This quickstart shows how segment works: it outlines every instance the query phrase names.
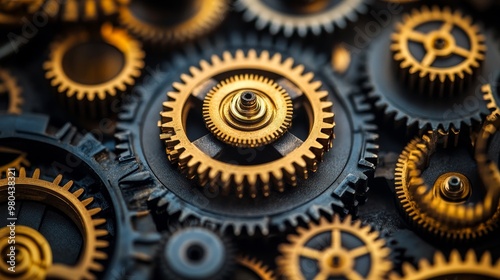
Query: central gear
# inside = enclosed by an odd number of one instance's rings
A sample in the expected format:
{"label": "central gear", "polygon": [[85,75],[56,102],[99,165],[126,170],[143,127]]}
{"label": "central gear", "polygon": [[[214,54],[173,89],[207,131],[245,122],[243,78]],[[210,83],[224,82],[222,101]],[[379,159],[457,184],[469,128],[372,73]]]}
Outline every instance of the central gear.
{"label": "central gear", "polygon": [[[425,6],[420,11],[415,10],[396,26],[396,30],[392,37],[393,41],[391,48],[394,52],[394,58],[403,72],[401,76],[410,87],[417,86],[419,92],[430,96],[441,96],[455,93],[460,94],[466,86],[472,75],[477,71],[485,57],[486,46],[484,42],[485,38],[479,31],[479,27],[472,24],[472,18],[463,15],[458,11],[452,12],[450,8],[446,7],[442,9],[436,6],[431,9]],[[412,44],[420,44],[424,49],[423,54],[419,53]],[[428,25],[433,25],[430,32],[421,31]]]}
{"label": "central gear", "polygon": [[[90,208],[89,206],[95,198],[89,197],[81,201],[80,198],[85,190],[79,189],[72,191],[73,181],[69,181],[62,186],[61,183],[63,179],[61,174],[51,182],[40,179],[40,170],[36,169],[31,177],[27,176],[24,168],[20,168],[19,175],[15,180],[16,188],[15,192],[17,200],[29,200],[40,201],[56,207],[71,218],[74,223],[77,224],[85,241],[85,245],[82,249],[77,263],[74,267],[62,264],[52,264],[43,267],[47,270],[41,272],[51,278],[63,279],[69,275],[73,275],[78,279],[90,279],[95,277],[94,273],[105,269],[99,261],[107,259],[107,255],[102,250],[108,246],[108,242],[102,238],[109,233],[105,230],[98,227],[105,224],[106,220],[102,218],[97,218],[96,215],[101,212],[101,208]],[[0,201],[7,201],[10,183],[6,177],[0,180]],[[36,270],[37,266],[29,267],[28,271],[18,269],[19,276],[29,278],[31,268]],[[9,271],[2,271],[1,274],[9,274]],[[37,244],[43,248],[48,244]],[[21,262],[19,266],[23,267],[26,265]],[[46,240],[38,238],[39,242]],[[23,260],[30,261],[29,257]]]}
{"label": "central gear", "polygon": [[[5,108],[7,113],[16,114],[20,114],[22,111],[23,100],[22,96],[22,92],[21,88],[17,84],[17,80],[6,70],[0,67],[0,101],[6,100],[6,104]],[[3,105],[0,110],[4,110]]]}
{"label": "central gear", "polygon": [[257,147],[271,143],[283,135],[291,125],[293,112],[293,107],[291,98],[282,87],[271,79],[256,75],[247,74],[232,77],[221,82],[210,91],[204,99],[203,114],[207,127],[218,139],[228,144],[239,147]]}
{"label": "central gear", "polygon": [[[347,279],[365,279],[372,280],[383,279],[393,266],[389,259],[390,249],[386,247],[384,239],[379,239],[379,233],[373,230],[368,226],[362,226],[359,220],[353,223],[351,216],[347,216],[342,222],[337,214],[331,222],[323,218],[318,225],[313,224],[308,228],[299,228],[297,235],[289,235],[287,240],[291,243],[281,245],[279,249],[282,255],[277,261],[280,270],[289,280],[314,279],[330,279],[330,277],[343,277]],[[357,262],[364,262],[369,269],[360,271]]]}
{"label": "central gear", "polygon": [[[305,73],[302,65],[293,66],[293,60],[289,58],[283,61],[280,53],[271,56],[266,50],[259,54],[253,49],[246,54],[241,50],[236,51],[235,56],[228,52],[223,52],[222,59],[213,55],[211,64],[206,61],[200,63],[201,69],[191,68],[191,75],[181,75],[182,83],[173,84],[176,91],[168,93],[169,100],[163,103],[163,111],[161,115],[161,133],[160,138],[165,141],[167,154],[170,161],[177,164],[181,170],[190,178],[197,177],[201,187],[208,183],[212,186],[220,186],[223,193],[229,193],[232,188],[240,198],[245,193],[249,193],[251,197],[256,197],[259,190],[265,196],[269,196],[272,186],[283,192],[285,183],[296,185],[298,178],[306,179],[309,172],[315,171],[324,154],[332,146],[334,123],[334,115],[331,109],[333,103],[326,101],[329,92],[317,90],[321,87],[321,82],[313,82],[313,73]],[[304,106],[308,106],[310,125],[309,135],[303,142],[291,134],[280,138],[286,141],[294,141],[294,148],[282,153],[280,158],[260,164],[242,166],[223,162],[215,158],[218,152],[203,149],[202,143],[192,143],[187,134],[187,125],[185,116],[192,107],[192,98],[202,98],[204,92],[195,90],[205,83],[216,83],[216,81],[210,82],[218,76],[227,75],[233,72],[243,70],[248,72],[255,71],[263,71],[276,76],[293,85],[289,88],[296,88],[295,96],[301,96],[305,99]],[[289,106],[282,106],[283,113],[286,122]],[[213,93],[207,96],[209,103],[213,98]]]}

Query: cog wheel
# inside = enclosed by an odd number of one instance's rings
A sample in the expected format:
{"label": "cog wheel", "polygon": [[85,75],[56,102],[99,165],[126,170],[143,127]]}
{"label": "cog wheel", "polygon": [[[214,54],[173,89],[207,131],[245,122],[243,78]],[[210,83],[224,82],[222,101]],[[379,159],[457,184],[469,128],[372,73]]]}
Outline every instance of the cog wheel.
{"label": "cog wheel", "polygon": [[[288,236],[289,244],[283,244],[278,248],[282,256],[277,259],[277,263],[281,272],[289,279],[328,279],[332,277],[344,277],[348,279],[382,279],[391,269],[392,265],[388,258],[391,250],[385,246],[385,241],[379,238],[379,233],[374,231],[368,226],[362,226],[360,220],[353,222],[348,215],[342,222],[337,214],[331,222],[323,218],[318,225],[313,224],[308,228],[299,228],[297,234]],[[358,262],[362,262],[364,267],[369,267],[368,271],[358,271]]]}
{"label": "cog wheel", "polygon": [[[51,262],[51,250],[46,248],[48,244],[38,231],[33,237],[34,244],[42,249],[39,255],[49,257],[37,265],[35,257],[24,250],[20,254],[27,253],[17,257],[21,260],[34,261],[34,266],[29,266],[23,263],[20,269],[15,272],[18,279],[29,279],[32,275],[44,280],[44,276],[61,279],[70,274],[79,279],[88,279],[95,278],[95,273],[104,270],[100,260],[106,260],[107,254],[102,250],[108,246],[108,241],[102,238],[108,234],[107,230],[98,227],[106,223],[105,218],[97,218],[101,208],[89,208],[94,198],[90,197],[81,200],[80,196],[84,193],[83,189],[70,190],[73,185],[73,181],[62,184],[63,176],[59,175],[51,182],[40,179],[40,170],[36,169],[31,177],[27,175],[25,168],[20,168],[19,175],[15,180],[16,188],[15,187],[16,201],[39,201],[48,205],[53,205],[70,217],[76,223],[85,241],[85,245],[76,264],[71,266]],[[0,180],[0,201],[7,202],[10,189],[9,179],[3,176]],[[7,270],[8,266],[2,266],[1,274],[10,276],[11,272]],[[9,231],[4,228],[1,232],[6,233]],[[27,233],[35,230],[30,228]]]}
{"label": "cog wheel", "polygon": [[[398,23],[392,37],[393,41],[391,48],[394,52],[394,59],[398,64],[402,72],[401,76],[407,84],[408,88],[417,87],[419,93],[433,96],[448,96],[452,94],[461,94],[473,75],[477,71],[485,57],[486,48],[484,35],[480,34],[479,27],[473,24],[471,18],[463,15],[458,10],[453,12],[450,7],[440,8],[436,5],[430,9],[424,5],[420,10],[414,10],[411,14],[404,17],[403,22]],[[411,49],[415,43],[423,47],[423,53]],[[429,31],[425,32],[423,28],[432,24],[433,28]]]}
{"label": "cog wheel", "polygon": [[500,216],[500,204],[491,204],[493,209],[486,211],[483,206],[488,205],[490,188],[482,183],[477,170],[478,162],[470,156],[470,149],[465,148],[466,144],[458,145],[452,134],[440,132],[430,132],[422,137],[417,137],[406,146],[399,158],[395,172],[395,187],[398,200],[407,217],[415,227],[450,241],[464,241],[486,235],[497,227]]}
{"label": "cog wheel", "polygon": [[6,147],[0,146],[0,154],[2,159],[0,162],[0,174],[3,174],[7,172],[9,168],[13,168],[17,170],[18,170],[22,167],[26,167],[31,165],[30,164],[29,160],[27,160],[27,154],[24,152],[19,150],[13,149]]}
{"label": "cog wheel", "polygon": [[97,21],[111,16],[117,14],[121,6],[127,3],[130,0],[39,0],[45,2],[43,7],[45,12],[52,18],[65,22],[80,22]]}
{"label": "cog wheel", "polygon": [[234,274],[232,279],[260,280],[275,280],[277,279],[272,271],[266,266],[261,262],[247,256],[240,255],[236,259],[237,265],[236,270]]}
{"label": "cog wheel", "polygon": [[234,250],[230,241],[224,237],[207,228],[199,226],[189,226],[171,230],[168,234],[164,237],[159,254],[159,268],[162,279],[214,279],[212,280],[225,279],[231,274],[234,264]]}
{"label": "cog wheel", "polygon": [[270,33],[274,35],[282,31],[286,37],[290,37],[296,33],[301,37],[311,34],[318,36],[324,32],[331,33],[338,28],[340,29],[345,28],[350,21],[353,22],[357,20],[359,14],[368,12],[368,3],[371,1],[359,0],[344,0],[340,1],[322,0],[313,0],[309,1],[303,0],[290,1],[274,0],[270,1],[258,0],[237,0],[235,3],[235,9],[242,12],[244,20],[249,21],[255,21],[256,28],[260,30],[268,28]]}
{"label": "cog wheel", "polygon": [[484,253],[478,261],[476,254],[473,250],[469,250],[466,254],[465,258],[463,259],[457,250],[453,250],[447,260],[443,253],[437,252],[434,256],[432,265],[428,260],[424,259],[420,260],[418,267],[414,267],[410,264],[406,263],[403,267],[403,275],[401,276],[395,273],[391,274],[389,279],[394,280],[441,279],[450,279],[450,277],[454,279],[498,279],[500,276],[500,260],[498,260],[494,263],[492,263],[492,258],[489,252]]}
{"label": "cog wheel", "polygon": [[12,114],[20,114],[22,111],[23,100],[22,96],[22,92],[21,88],[17,85],[17,81],[7,70],[0,68],[0,98],[1,104],[5,103],[2,101],[6,100],[5,105],[0,106],[0,110]]}
{"label": "cog wheel", "polygon": [[18,25],[23,23],[21,20],[23,17],[31,15],[38,11],[44,3],[44,0],[25,0],[21,1],[1,0],[0,3],[0,25],[6,24],[7,25]]}
{"label": "cog wheel", "polygon": [[[355,91],[352,86],[333,74],[326,56],[319,56],[312,50],[283,41],[275,41],[268,37],[260,38],[254,34],[241,35],[236,33],[226,37],[215,38],[211,41],[200,42],[195,48],[188,48],[186,53],[174,55],[172,62],[162,65],[149,80],[137,87],[137,96],[133,96],[123,107],[123,112],[118,115],[116,139],[118,158],[123,163],[138,162],[153,180],[140,184],[151,191],[148,202],[160,224],[174,218],[182,222],[193,219],[204,224],[216,225],[218,230],[226,234],[241,236],[267,235],[288,229],[303,221],[317,220],[322,214],[345,213],[355,210],[367,191],[366,181],[372,174],[377,161],[376,128],[372,123],[373,117],[365,101],[365,96]],[[157,111],[161,111],[165,92],[179,91],[173,85],[189,90],[178,78],[182,73],[189,73],[190,69],[196,73],[197,79],[203,82],[196,88],[195,93],[207,93],[219,82],[237,74],[254,73],[272,79],[288,92],[294,104],[304,104],[305,94],[300,97],[290,93],[301,92],[295,88],[322,84],[318,91],[326,91],[335,108],[336,136],[334,145],[343,149],[332,149],[323,155],[323,161],[307,180],[297,179],[298,188],[289,188],[283,192],[273,191],[271,200],[260,195],[253,199],[247,195],[240,199],[236,195],[222,196],[219,188],[210,187],[202,188],[191,180],[186,179],[168,159],[159,155],[165,151],[164,142],[158,138],[158,116]],[[217,139],[206,127],[202,114],[202,104],[205,95],[173,94],[176,100],[167,102],[167,106],[182,103],[181,99],[188,97],[199,109],[190,114],[183,114],[187,119],[189,140],[202,145],[204,140],[209,139],[208,143],[221,145],[227,148],[217,159],[226,164],[239,164],[238,168],[244,168],[272,157],[281,158],[272,146],[278,144],[288,133],[296,135],[302,141],[288,143],[282,146],[292,149],[296,143],[303,143],[309,135],[310,126],[307,106],[295,106],[293,126],[279,139],[269,145],[255,148],[244,148],[227,145]],[[278,59],[277,52],[283,57],[295,57],[295,72],[288,71],[287,75],[300,75],[308,82],[297,85],[279,79],[269,71],[253,71],[263,66],[270,68],[285,63]],[[202,72],[193,66],[212,57],[224,58],[217,65],[241,68],[236,63],[226,63],[231,60],[244,61],[244,73],[231,70],[226,75],[211,75],[223,69],[213,67],[212,62],[202,62],[206,70]],[[260,53],[259,60],[266,61],[274,57],[273,63],[248,63],[247,53]],[[189,75],[182,75],[192,86],[194,79]],[[301,73],[314,72],[317,81],[309,82],[313,75]],[[177,115],[182,110],[176,106]],[[268,58],[264,57],[265,52],[269,53]],[[212,82],[213,76],[218,80]]]}
{"label": "cog wheel", "polygon": [[291,125],[293,110],[292,100],[283,88],[271,79],[261,76],[250,74],[237,75],[220,82],[206,95],[203,105],[203,115],[208,128],[218,139],[227,144],[239,147],[257,147],[269,144],[283,135]]}
{"label": "cog wheel", "polygon": [[140,75],[143,67],[145,54],[141,48],[141,44],[130,36],[125,30],[114,27],[108,23],[102,25],[97,35],[83,29],[69,34],[65,37],[61,38],[52,44],[49,60],[44,63],[45,76],[65,101],[67,106],[82,115],[98,116],[107,114],[112,103],[116,99],[131,86]]}
{"label": "cog wheel", "polygon": [[197,0],[179,2],[159,1],[150,0],[146,1],[138,0],[130,0],[130,3],[120,9],[119,18],[120,23],[124,26],[133,34],[145,42],[155,45],[176,45],[192,41],[205,35],[216,29],[222,22],[229,10],[229,0],[215,0],[211,1]]}

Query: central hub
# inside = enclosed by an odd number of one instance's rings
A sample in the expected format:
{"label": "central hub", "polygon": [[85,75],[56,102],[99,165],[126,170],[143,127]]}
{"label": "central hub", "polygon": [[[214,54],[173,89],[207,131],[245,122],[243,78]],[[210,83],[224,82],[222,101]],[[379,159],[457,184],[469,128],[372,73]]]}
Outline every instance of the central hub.
{"label": "central hub", "polygon": [[267,108],[270,107],[269,100],[256,91],[250,90],[243,90],[235,94],[231,100],[229,112],[231,120],[228,120],[230,125],[236,128],[241,128],[245,130],[254,130],[266,125],[272,116],[272,112]]}
{"label": "central hub", "polygon": [[437,179],[434,185],[435,194],[436,194],[443,199],[448,202],[457,203],[464,203],[470,195],[472,190],[469,181],[466,176],[460,173],[453,172],[449,172],[442,175]]}

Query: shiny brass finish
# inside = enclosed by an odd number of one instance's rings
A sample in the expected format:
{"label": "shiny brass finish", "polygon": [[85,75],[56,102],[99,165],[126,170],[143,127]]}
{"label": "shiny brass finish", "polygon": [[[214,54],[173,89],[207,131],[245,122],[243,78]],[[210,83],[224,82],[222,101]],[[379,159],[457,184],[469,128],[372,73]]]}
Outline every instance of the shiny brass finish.
{"label": "shiny brass finish", "polygon": [[7,70],[0,68],[0,100],[7,100],[7,113],[16,114],[20,114],[22,111],[22,106],[24,101],[22,97],[22,92],[21,88],[17,85],[17,81]]}
{"label": "shiny brass finish", "polygon": [[59,19],[64,22],[91,21],[96,21],[115,14],[119,11],[120,6],[128,2],[130,0],[41,0],[46,2],[43,8],[49,16]]}
{"label": "shiny brass finish", "polygon": [[433,188],[435,197],[439,197],[449,202],[457,203],[461,203],[465,202],[467,198],[471,195],[472,189],[470,182],[466,176],[460,173],[453,172],[449,172],[441,175],[434,184]]}
{"label": "shiny brass finish", "polygon": [[249,270],[258,277],[262,280],[277,280],[277,279],[273,272],[266,266],[261,263],[263,262],[258,261],[255,259],[250,258],[246,256],[238,256],[236,260],[237,264],[245,269]]}
{"label": "shiny brass finish", "polygon": [[336,46],[335,46],[332,52],[331,65],[335,72],[340,74],[344,74],[348,69],[351,64],[351,54],[349,50],[343,46],[342,45],[338,45]]}

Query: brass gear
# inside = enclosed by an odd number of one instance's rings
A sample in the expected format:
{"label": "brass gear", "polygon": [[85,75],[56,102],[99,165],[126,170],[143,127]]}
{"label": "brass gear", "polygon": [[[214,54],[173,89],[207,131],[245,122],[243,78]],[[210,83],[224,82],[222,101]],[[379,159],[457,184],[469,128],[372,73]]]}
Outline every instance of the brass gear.
{"label": "brass gear", "polygon": [[[462,240],[480,237],[494,230],[500,218],[500,205],[487,203],[490,199],[487,194],[482,203],[478,203],[471,207],[464,204],[472,189],[469,185],[467,179],[459,174],[442,174],[432,188],[427,185],[421,176],[435,150],[441,145],[445,146],[453,142],[454,135],[440,131],[435,132],[429,132],[423,136],[413,139],[405,148],[398,160],[395,171],[395,187],[398,200],[409,220],[419,227],[442,238],[453,240]],[[441,180],[444,175],[449,180],[455,180],[463,185],[456,193],[452,193],[443,198],[442,193],[445,180]],[[452,194],[458,201],[453,201]]]}
{"label": "brass gear", "polygon": [[141,43],[131,37],[125,30],[115,27],[107,23],[102,25],[97,35],[82,29],[68,34],[52,44],[49,60],[44,63],[45,76],[57,90],[68,106],[83,115],[93,116],[106,115],[112,102],[116,99],[131,86],[135,84],[135,80],[141,75],[141,71],[144,66],[144,60],[145,54],[141,47]]}
{"label": "brass gear", "polygon": [[[272,271],[260,261],[257,261],[256,259],[241,255],[236,258],[237,265],[247,270],[248,270],[258,278],[255,279],[268,280],[277,280],[277,279]],[[236,270],[238,271],[238,267]]]}
{"label": "brass gear", "polygon": [[14,168],[18,170],[22,167],[29,167],[30,163],[28,159],[27,158],[27,153],[24,152],[19,150],[3,146],[0,146],[0,155],[2,159],[9,158],[11,158],[13,154],[14,155],[13,159],[9,162],[2,160],[0,162],[0,175],[2,175],[7,172],[9,168]]}
{"label": "brass gear", "polygon": [[234,76],[222,81],[210,90],[204,99],[203,110],[203,116],[208,129],[220,140],[227,144],[239,147],[257,147],[269,144],[283,135],[291,125],[293,112],[293,107],[291,98],[281,86],[271,79],[262,76],[250,74]]}
{"label": "brass gear", "polygon": [[[233,187],[238,197],[242,197],[244,192],[248,191],[252,197],[256,197],[259,187],[264,195],[268,196],[273,185],[280,191],[284,191],[284,183],[295,185],[298,178],[307,178],[309,171],[315,171],[324,153],[331,148],[333,137],[334,122],[331,102],[326,101],[328,95],[327,91],[320,91],[321,83],[313,80],[313,73],[304,73],[304,65],[293,66],[293,59],[289,58],[284,61],[279,53],[270,56],[269,52],[263,51],[259,54],[253,49],[246,54],[241,50],[237,50],[234,56],[229,52],[224,52],[221,58],[214,54],[210,63],[204,60],[200,62],[200,69],[191,66],[190,75],[185,74],[181,75],[182,83],[174,83],[174,91],[168,93],[169,100],[163,103],[163,110],[159,124],[161,131],[160,138],[165,141],[167,154],[170,161],[177,164],[182,172],[186,173],[189,178],[197,177],[201,187],[208,183],[212,186],[221,186],[222,192],[227,194]],[[287,151],[281,158],[267,163],[245,166],[226,163],[218,160],[203,151],[190,141],[187,135],[185,119],[187,110],[191,108],[193,97],[197,99],[205,97],[199,95],[199,89],[219,75],[242,70],[247,72],[256,71],[264,71],[284,78],[301,92],[302,96],[306,99],[309,110],[310,130],[308,137],[291,151]]]}
{"label": "brass gear", "polygon": [[[107,259],[107,254],[101,250],[108,247],[108,242],[102,238],[109,234],[106,230],[97,228],[102,224],[106,223],[106,219],[94,217],[101,211],[101,208],[93,208],[89,209],[89,205],[93,202],[93,196],[80,201],[79,197],[83,194],[84,190],[80,189],[73,192],[69,191],[73,185],[73,181],[69,181],[63,185],[60,185],[63,179],[62,175],[58,175],[52,182],[40,179],[40,170],[36,169],[33,173],[32,177],[27,176],[25,168],[19,169],[19,177],[15,177],[16,191],[16,199],[21,200],[25,199],[46,202],[53,206],[58,208],[68,215],[79,228],[85,241],[78,262],[75,266],[69,266],[61,264],[51,264],[46,271],[40,271],[46,274],[48,278],[65,279],[70,275],[72,279],[95,279],[95,273],[103,270],[104,266],[98,262]],[[0,201],[6,201],[8,196],[9,179],[3,177],[0,181]],[[37,244],[43,248],[46,244]],[[19,271],[24,274],[24,269]],[[24,267],[22,263],[17,264]]]}
{"label": "brass gear", "polygon": [[417,268],[408,263],[403,263],[403,275],[401,276],[396,273],[392,273],[389,278],[391,280],[403,280],[440,279],[463,279],[461,277],[465,277],[464,279],[500,279],[500,260],[495,261],[492,265],[492,258],[490,253],[485,251],[478,261],[475,251],[470,249],[466,254],[465,258],[463,259],[457,250],[452,250],[448,261],[442,252],[437,252],[435,253],[432,264],[428,260],[424,259],[420,260]]}
{"label": "brass gear", "polygon": [[7,100],[7,113],[18,114],[22,113],[22,107],[23,103],[22,92],[21,88],[17,85],[17,81],[7,70],[0,68],[0,98],[3,99],[5,95]]}
{"label": "brass gear", "polygon": [[[186,1],[182,4],[177,3],[172,8],[173,2],[165,1],[156,1],[156,7],[150,2],[151,7],[147,6],[147,1],[139,0],[130,0],[130,3],[120,8],[119,17],[120,24],[126,28],[133,34],[144,42],[161,45],[175,45],[192,41],[212,31],[221,24],[229,10],[229,0],[198,0]],[[172,13],[171,18],[177,19],[165,22],[161,22],[158,18],[167,18],[166,13]],[[149,10],[154,16],[147,17],[138,13],[138,11]],[[145,6],[134,9],[135,4]],[[179,16],[184,14],[188,14],[184,17]],[[168,6],[163,8],[162,5]],[[160,6],[159,2],[163,2]]]}
{"label": "brass gear", "polygon": [[[313,265],[317,268],[317,273],[314,279],[329,279],[329,277],[343,277],[347,279],[365,279],[370,280],[383,279],[393,266],[389,259],[390,249],[385,246],[385,241],[379,238],[379,233],[372,230],[370,226],[363,226],[359,220],[353,222],[351,216],[347,216],[342,222],[338,216],[334,216],[333,223],[324,218],[317,224],[312,224],[307,228],[299,228],[296,233],[288,236],[289,244],[283,244],[278,248],[282,256],[277,259],[277,263],[280,270],[287,279],[296,280],[307,279],[301,267],[301,259],[313,260],[316,264],[310,263],[309,271]],[[355,269],[356,259],[368,255],[370,262],[369,270],[363,276]],[[350,241],[346,242],[342,235],[350,236]],[[312,243],[321,248],[311,248]]]}
{"label": "brass gear", "polygon": [[23,0],[19,1],[5,0],[0,0],[0,24],[15,25],[23,24],[22,23],[21,19],[26,16],[33,14],[40,9],[43,4],[45,0]]}
{"label": "brass gear", "polygon": [[[470,82],[474,73],[479,69],[485,57],[486,48],[484,35],[480,34],[480,28],[474,24],[469,16],[462,15],[460,11],[452,12],[450,7],[440,8],[436,5],[431,9],[425,6],[419,10],[415,10],[410,14],[404,16],[403,22],[398,23],[392,37],[392,43],[391,48],[394,53],[394,59],[401,70],[402,79],[412,88],[416,87],[420,93],[432,96],[447,96],[461,93]],[[421,44],[424,50],[423,57],[419,58],[417,54],[409,48],[411,42]],[[455,28],[465,35],[469,47],[467,48],[458,43],[460,38],[452,32]],[[429,32],[418,31],[419,27],[430,24],[436,24],[442,22],[442,26],[437,26]],[[441,59],[448,59],[460,56],[461,62],[456,61],[443,63]]]}
{"label": "brass gear", "polygon": [[96,21],[105,17],[116,14],[121,6],[130,0],[42,0],[45,1],[44,8],[45,12],[50,16],[58,19],[64,22],[91,21]]}

